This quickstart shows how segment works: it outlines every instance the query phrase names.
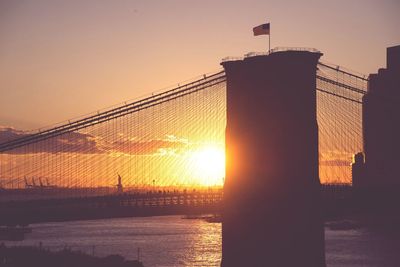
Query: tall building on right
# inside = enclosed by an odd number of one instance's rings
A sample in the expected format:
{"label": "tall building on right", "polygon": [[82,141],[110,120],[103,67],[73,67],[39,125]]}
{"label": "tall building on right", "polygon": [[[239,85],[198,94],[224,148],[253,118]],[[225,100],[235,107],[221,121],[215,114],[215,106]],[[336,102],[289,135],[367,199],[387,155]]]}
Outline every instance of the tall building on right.
{"label": "tall building on right", "polygon": [[363,177],[354,182],[354,186],[367,188],[396,187],[400,187],[400,45],[387,48],[387,66],[378,70],[378,73],[369,75],[368,91],[363,98],[363,129],[364,143],[365,161]]}

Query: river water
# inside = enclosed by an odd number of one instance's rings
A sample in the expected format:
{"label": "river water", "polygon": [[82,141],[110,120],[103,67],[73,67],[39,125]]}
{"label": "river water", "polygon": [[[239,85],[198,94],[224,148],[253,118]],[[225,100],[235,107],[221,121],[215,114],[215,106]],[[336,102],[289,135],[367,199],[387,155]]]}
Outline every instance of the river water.
{"label": "river water", "polygon": [[[66,247],[76,250],[80,250],[98,256],[104,256],[112,254],[119,254],[129,259],[135,259],[139,256],[145,267],[178,266],[219,266],[221,258],[221,223],[208,223],[202,220],[194,219],[181,219],[181,216],[163,216],[161,217],[127,218],[34,224],[32,233],[27,235],[25,241],[15,242],[4,242],[8,245],[31,245],[38,246],[41,241],[43,247],[56,250]],[[374,231],[362,228],[347,230],[332,230],[325,227],[327,266],[337,266],[390,267],[400,266],[400,240],[399,236],[379,231]]]}

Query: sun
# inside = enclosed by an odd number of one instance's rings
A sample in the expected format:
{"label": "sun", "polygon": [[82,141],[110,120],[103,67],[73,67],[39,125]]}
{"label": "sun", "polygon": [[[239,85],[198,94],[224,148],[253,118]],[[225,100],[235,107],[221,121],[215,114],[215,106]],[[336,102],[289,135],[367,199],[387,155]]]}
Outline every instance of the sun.
{"label": "sun", "polygon": [[223,148],[219,146],[213,145],[209,145],[200,148],[197,150],[190,152],[189,160],[191,165],[190,167],[195,184],[206,186],[222,186],[225,173],[225,152]]}

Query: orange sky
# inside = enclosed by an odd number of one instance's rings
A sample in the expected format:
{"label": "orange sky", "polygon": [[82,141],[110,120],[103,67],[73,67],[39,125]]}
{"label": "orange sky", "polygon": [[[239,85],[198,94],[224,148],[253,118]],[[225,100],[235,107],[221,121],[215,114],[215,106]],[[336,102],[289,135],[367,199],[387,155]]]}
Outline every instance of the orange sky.
{"label": "orange sky", "polygon": [[267,20],[271,22],[272,46],[294,46],[315,47],[325,54],[324,59],[364,73],[372,72],[385,64],[385,47],[400,44],[399,24],[400,2],[394,0],[388,1],[361,0],[357,1],[212,1],[207,0],[197,1],[172,0],[154,1],[52,1],[48,0],[30,1],[0,0],[0,125],[26,129],[37,128],[67,119],[134,98],[219,68],[220,60],[227,56],[240,56],[250,51],[266,51],[268,39],[264,36],[253,37],[251,28]]}

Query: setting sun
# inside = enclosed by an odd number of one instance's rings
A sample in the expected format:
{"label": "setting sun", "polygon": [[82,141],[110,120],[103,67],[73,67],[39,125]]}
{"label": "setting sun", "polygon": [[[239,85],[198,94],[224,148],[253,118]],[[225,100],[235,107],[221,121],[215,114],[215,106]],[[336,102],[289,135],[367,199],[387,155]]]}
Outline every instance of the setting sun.
{"label": "setting sun", "polygon": [[197,150],[190,152],[189,159],[190,168],[193,172],[193,176],[195,180],[195,183],[208,186],[215,185],[222,185],[225,174],[225,153],[223,147],[213,146],[209,146],[203,147]]}

